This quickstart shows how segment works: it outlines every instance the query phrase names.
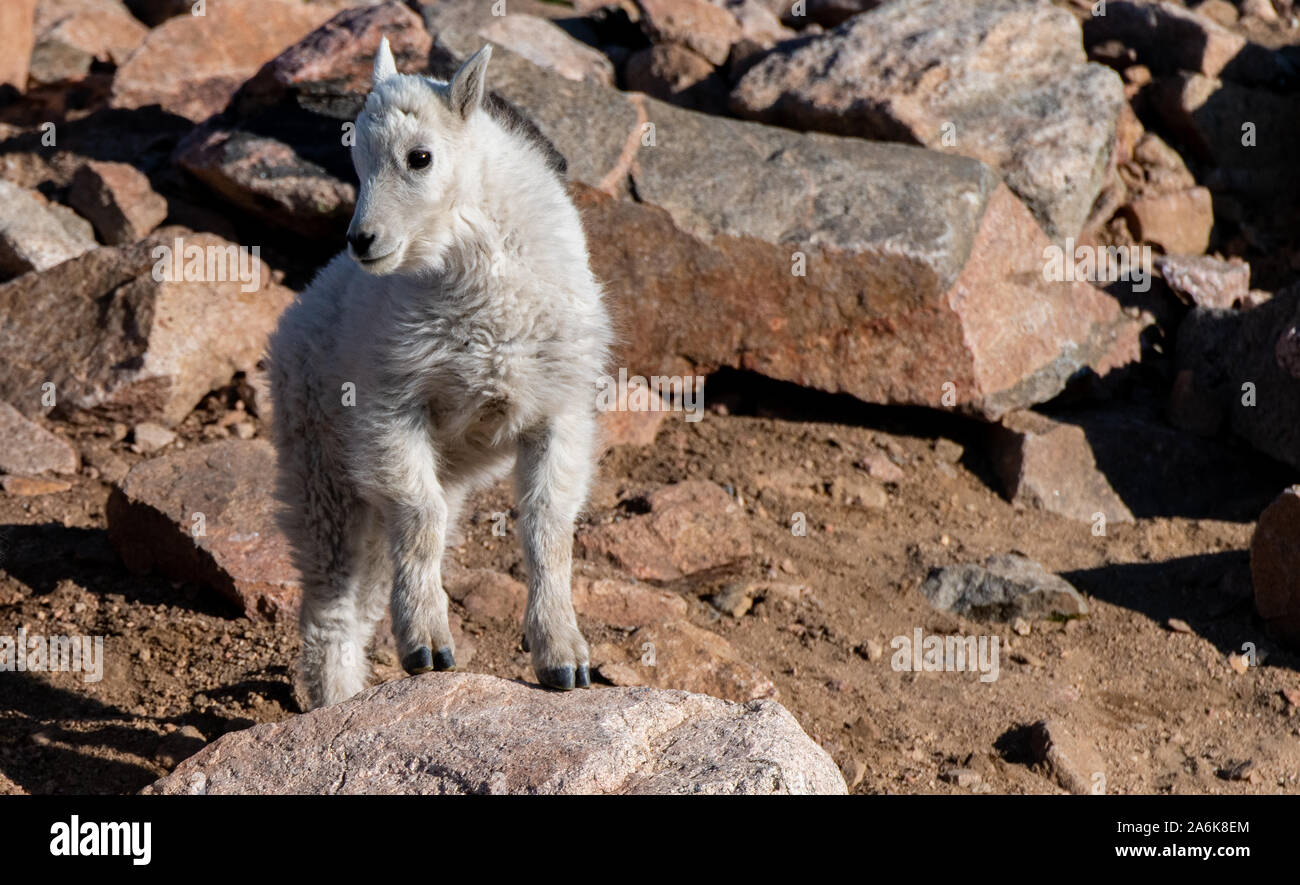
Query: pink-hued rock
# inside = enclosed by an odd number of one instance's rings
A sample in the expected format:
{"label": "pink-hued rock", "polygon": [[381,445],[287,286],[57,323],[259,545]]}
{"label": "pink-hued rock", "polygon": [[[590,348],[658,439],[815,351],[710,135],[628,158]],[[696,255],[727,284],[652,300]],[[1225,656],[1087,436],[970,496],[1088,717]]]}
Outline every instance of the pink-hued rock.
{"label": "pink-hued rock", "polygon": [[1278,634],[1288,642],[1300,646],[1300,486],[1290,486],[1262,512],[1256,525],[1250,546],[1250,566],[1256,607],[1259,613]]}
{"label": "pink-hued rock", "polygon": [[143,41],[149,30],[135,18],[119,0],[41,0],[37,6],[35,20],[35,44],[32,52],[30,78],[37,83],[48,84],[75,81],[85,76],[94,62],[109,63],[120,66]]}
{"label": "pink-hued rock", "polygon": [[682,107],[707,113],[724,113],[727,105],[727,89],[725,80],[707,59],[687,47],[674,43],[661,43],[639,50],[630,56],[625,66],[625,83],[628,90],[640,92]]}
{"label": "pink-hued rock", "polygon": [[28,419],[6,402],[0,401],[0,473],[25,475],[29,476],[50,472],[65,474],[75,473],[78,469],[79,459],[76,451],[67,441]]}
{"label": "pink-hued rock", "polygon": [[613,627],[628,628],[657,623],[664,620],[685,617],[688,611],[686,600],[678,594],[631,582],[611,579],[593,579],[575,575],[572,585],[572,599],[575,610],[580,618],[588,618]]}
{"label": "pink-hued rock", "polygon": [[34,13],[37,0],[5,0],[0,6],[0,86],[10,86],[22,93],[26,88],[34,38]]}
{"label": "pink-hued rock", "polygon": [[589,80],[608,86],[614,86],[614,67],[606,55],[569,36],[564,30],[547,20],[536,16],[520,14],[510,14],[503,16],[495,16],[477,32],[495,46],[503,47],[527,59],[538,66],[552,70],[561,76],[573,80]]}
{"label": "pink-hued rock", "polygon": [[629,410],[621,411],[611,410],[599,413],[603,445],[607,447],[626,445],[644,446],[653,444],[668,414],[666,411],[639,411]]}
{"label": "pink-hued rock", "polygon": [[287,541],[275,524],[275,502],[268,493],[268,478],[275,474],[275,454],[269,443],[261,440],[227,440],[192,448],[137,464],[111,495],[106,509],[109,537],[128,569],[136,573],[160,572],[175,580],[193,581],[215,590],[236,605],[250,618],[292,622],[299,606],[301,590]]}
{"label": "pink-hued rock", "polygon": [[641,27],[651,41],[657,44],[676,43],[692,50],[716,66],[726,62],[732,45],[741,38],[741,29],[734,16],[725,9],[706,0],[635,0],[641,19]]}
{"label": "pink-hued rock", "polygon": [[582,528],[576,535],[575,549],[583,558],[608,560],[638,579],[665,581],[744,559],[753,553],[753,544],[742,508],[720,487],[708,481],[688,481],[662,488],[649,496],[650,513],[606,525]]}
{"label": "pink-hued rock", "polygon": [[113,245],[125,245],[143,238],[157,228],[167,216],[168,208],[166,199],[152,189],[148,177],[127,163],[92,161],[85,163],[74,176],[68,201],[81,215],[91,221],[103,242]]}
{"label": "pink-hued rock", "polygon": [[[577,575],[572,578],[571,599],[578,617],[615,627],[629,628],[685,616],[688,609],[685,599],[676,594],[636,583],[610,579],[595,579]],[[487,569],[468,569],[451,573],[445,579],[446,591],[476,620],[516,626],[522,624],[527,598],[527,587],[509,576]]]}
{"label": "pink-hued rock", "polygon": [[69,490],[72,485],[68,482],[52,478],[6,475],[0,478],[0,484],[6,494],[16,497],[32,497],[59,493]]}
{"label": "pink-hued rock", "polygon": [[[229,383],[235,373],[252,371],[264,352],[267,337],[295,293],[273,282],[271,270],[257,256],[211,234],[195,234],[180,228],[166,228],[132,246],[97,248],[40,273],[29,273],[0,285],[0,350],[12,356],[0,363],[0,395],[25,414],[88,412],[132,425],[146,420],[174,426],[211,390]],[[155,257],[156,247],[165,247],[171,257]],[[192,264],[186,252],[200,256]]]}
{"label": "pink-hued rock", "polygon": [[1049,718],[1035,723],[1031,728],[1030,741],[1035,758],[1047,775],[1072,794],[1081,795],[1101,794],[1105,792],[1105,764],[1094,743],[1087,737],[1058,718]]}
{"label": "pink-hued rock", "polygon": [[336,0],[321,2],[297,2],[293,0],[221,0],[209,3],[205,16],[181,15],[170,18],[149,32],[143,43],[118,70],[114,79],[111,106],[132,109],[156,104],[170,112],[198,122],[223,109],[241,85],[280,52],[332,17],[341,7]]}
{"label": "pink-hued rock", "polygon": [[1166,282],[1174,292],[1199,307],[1225,309],[1248,301],[1250,294],[1250,265],[1239,259],[1227,261],[1204,255],[1167,255],[1155,262]]}
{"label": "pink-hued rock", "polygon": [[740,702],[758,699],[777,699],[779,692],[768,677],[740,657],[725,638],[680,618],[638,628],[620,647],[601,646],[592,653],[600,677],[618,686],[642,685],[698,692]]}
{"label": "pink-hued rock", "polygon": [[444,575],[444,585],[449,597],[461,603],[471,617],[481,622],[494,622],[517,625],[522,623],[527,596],[527,587],[509,576],[489,569],[466,569]]}
{"label": "pink-hued rock", "polygon": [[1203,187],[1194,187],[1185,190],[1137,200],[1125,207],[1123,211],[1129,222],[1134,236],[1140,240],[1158,246],[1167,253],[1196,255],[1204,252],[1208,247],[1214,222],[1213,201],[1209,190]]}
{"label": "pink-hued rock", "polygon": [[356,189],[354,185],[325,174],[323,169],[299,156],[291,147],[275,139],[251,133],[217,128],[199,127],[178,146],[175,162],[237,207],[265,221],[288,226],[307,236],[323,236],[346,226],[355,205]]}
{"label": "pink-hued rock", "polygon": [[992,430],[992,458],[1008,499],[1084,522],[1093,522],[1100,512],[1108,523],[1131,523],[1135,518],[1099,469],[1083,428],[1053,420],[1041,414],[1025,411],[1008,414]]}
{"label": "pink-hued rock", "polygon": [[[374,57],[382,38],[387,38],[399,72],[410,73],[424,71],[433,40],[418,16],[399,0],[343,10],[269,60],[239,91],[237,106],[242,110],[266,108],[286,99],[313,110],[333,115],[337,108],[327,101],[331,96],[350,95],[364,96],[371,87]],[[350,121],[356,113],[346,116]]]}
{"label": "pink-hued rock", "polygon": [[377,686],[345,702],[282,721],[228,734],[182,762],[174,771],[141,792],[161,794],[844,794],[845,784],[831,757],[811,740],[782,706],[769,700],[738,704],[696,694],[640,688],[605,688],[559,693],[483,675],[460,673],[430,673]]}

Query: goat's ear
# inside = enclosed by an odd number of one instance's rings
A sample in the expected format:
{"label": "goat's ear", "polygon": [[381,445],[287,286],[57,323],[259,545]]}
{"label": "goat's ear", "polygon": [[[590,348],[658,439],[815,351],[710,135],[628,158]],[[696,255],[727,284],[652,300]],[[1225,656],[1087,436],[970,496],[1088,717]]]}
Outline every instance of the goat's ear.
{"label": "goat's ear", "polygon": [[383,37],[375,57],[372,81],[375,86],[383,80],[397,74],[395,60],[387,37]]}
{"label": "goat's ear", "polygon": [[449,91],[449,101],[452,109],[463,118],[467,118],[473,110],[481,105],[484,96],[486,68],[491,55],[492,48],[491,44],[486,44],[463,64],[453,77]]}

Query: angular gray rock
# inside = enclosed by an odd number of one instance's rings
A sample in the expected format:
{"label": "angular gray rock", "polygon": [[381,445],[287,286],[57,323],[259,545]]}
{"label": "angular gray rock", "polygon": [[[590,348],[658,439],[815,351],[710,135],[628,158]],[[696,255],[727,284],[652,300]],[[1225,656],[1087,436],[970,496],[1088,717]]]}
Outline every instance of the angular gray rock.
{"label": "angular gray rock", "polygon": [[95,248],[97,244],[88,225],[69,224],[69,209],[61,213],[37,193],[0,179],[0,281],[32,271],[42,271]]}
{"label": "angular gray rock", "polygon": [[153,794],[845,794],[845,782],[829,755],[812,741],[783,707],[769,700],[737,704],[702,695],[642,688],[603,688],[561,694],[480,674],[433,673],[380,685],[342,703],[278,722],[230,733],[188,758],[171,773],[142,791]]}
{"label": "angular gray rock", "polygon": [[1036,561],[1014,554],[998,554],[989,557],[983,565],[968,564],[932,569],[919,590],[935,608],[979,619],[1009,621],[1017,617],[1036,619],[1087,614],[1088,606],[1079,592],[1065,580],[1047,571]]}
{"label": "angular gray rock", "polygon": [[780,48],[762,59],[744,75],[732,93],[732,110],[745,117],[786,126],[875,139],[904,141],[975,158],[998,170],[1055,241],[1079,234],[1111,171],[1117,121],[1124,98],[1121,80],[1112,70],[1086,62],[1078,21],[1067,11],[1042,0],[894,0],[850,19],[834,31]]}

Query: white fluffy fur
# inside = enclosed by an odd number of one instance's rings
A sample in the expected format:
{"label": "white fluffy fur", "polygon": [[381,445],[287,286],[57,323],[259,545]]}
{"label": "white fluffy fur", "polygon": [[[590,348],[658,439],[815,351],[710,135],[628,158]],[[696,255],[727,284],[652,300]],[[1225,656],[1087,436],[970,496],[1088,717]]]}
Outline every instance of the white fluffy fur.
{"label": "white fluffy fur", "polygon": [[[521,541],[530,584],[523,632],[540,680],[559,688],[582,683],[589,656],[570,602],[572,526],[585,501],[597,453],[594,389],[605,364],[611,332],[599,285],[591,275],[581,221],[559,177],[527,137],[483,108],[484,78],[490,47],[480,51],[447,83],[397,73],[385,39],[375,62],[375,84],[358,119],[353,159],[362,186],[348,236],[353,244],[372,235],[364,269],[357,250],[335,257],[284,315],[270,345],[270,362],[282,521],[303,578],[302,671],[313,707],[339,702],[367,686],[366,650],[386,600],[391,600],[394,633],[404,666],[414,656],[453,649],[441,576],[442,555],[467,495],[515,466]],[[428,168],[411,169],[407,159],[416,149],[432,153]],[[345,384],[355,384],[355,405],[344,405]]]}

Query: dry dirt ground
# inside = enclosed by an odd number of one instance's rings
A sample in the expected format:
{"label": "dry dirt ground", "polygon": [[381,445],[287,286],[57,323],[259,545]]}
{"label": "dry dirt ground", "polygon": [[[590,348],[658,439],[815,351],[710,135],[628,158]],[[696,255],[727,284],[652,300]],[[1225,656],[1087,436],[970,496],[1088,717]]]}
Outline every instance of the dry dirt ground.
{"label": "dry dirt ground", "polygon": [[[1110,477],[1140,518],[1096,536],[1088,524],[1013,506],[997,493],[979,424],[933,412],[879,408],[734,375],[710,378],[710,412],[696,424],[670,415],[654,445],[618,448],[606,455],[588,519],[615,520],[649,490],[682,479],[711,479],[740,498],[759,553],[729,573],[694,576],[667,587],[688,600],[691,621],[723,635],[779,687],[781,701],[849,773],[856,793],[1049,792],[1057,788],[1032,766],[1027,726],[1052,713],[1097,743],[1105,763],[1107,793],[1300,793],[1300,715],[1284,694],[1300,689],[1299,656],[1269,642],[1250,604],[1248,547],[1254,514],[1294,476],[1245,452],[1215,449],[1192,458],[1140,434],[1118,440],[1132,457],[1113,466]],[[206,742],[232,730],[287,717],[298,710],[292,672],[297,640],[292,626],[250,622],[205,588],[126,573],[108,543],[105,530],[106,482],[81,475],[68,492],[33,498],[0,497],[0,633],[103,634],[106,660],[103,681],[87,685],[79,674],[6,673],[0,703],[0,793],[121,793],[139,790]],[[1086,619],[1035,623],[1028,636],[934,611],[916,589],[930,568],[1012,551],[1033,557],[1086,592],[1092,611]],[[919,627],[927,633],[995,634],[1002,642],[1000,678],[987,684],[974,673],[907,673],[892,669],[890,639]],[[490,489],[470,512],[464,543],[453,556],[461,565],[521,573],[515,538],[493,536],[489,513],[510,508],[507,488]],[[466,670],[531,680],[517,627],[479,621],[454,603],[477,650]],[[806,583],[812,594],[798,604],[761,602],[740,618],[718,613],[704,598],[737,577]],[[845,506],[823,491],[836,479],[863,479],[862,458],[883,456],[901,469],[902,479],[885,484],[887,505],[873,509]],[[108,447],[129,464],[138,459],[124,443],[109,443],[105,427],[71,428],[78,445]],[[1227,656],[1244,642],[1256,642],[1259,666],[1236,673]],[[939,777],[952,766],[976,770],[980,783],[954,787]],[[583,624],[592,645],[620,638],[609,628]],[[794,512],[807,514],[807,535],[791,533]],[[183,427],[189,445],[200,442],[195,419]],[[1170,617],[1187,622],[1190,633],[1168,628]],[[578,567],[598,576],[605,567],[581,562]],[[1254,775],[1229,774],[1246,761]]]}

